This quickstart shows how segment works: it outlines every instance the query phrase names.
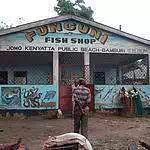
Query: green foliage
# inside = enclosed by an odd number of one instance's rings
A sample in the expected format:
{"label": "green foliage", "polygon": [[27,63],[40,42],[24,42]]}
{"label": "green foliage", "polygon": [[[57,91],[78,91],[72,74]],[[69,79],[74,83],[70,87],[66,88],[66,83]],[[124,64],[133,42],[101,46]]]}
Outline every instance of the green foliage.
{"label": "green foliage", "polygon": [[65,15],[67,14],[74,15],[90,20],[94,20],[92,16],[94,12],[91,8],[92,7],[87,7],[83,4],[85,4],[84,0],[75,0],[75,2],[74,3],[69,0],[57,0],[57,6],[54,7],[54,9],[57,13],[59,15]]}

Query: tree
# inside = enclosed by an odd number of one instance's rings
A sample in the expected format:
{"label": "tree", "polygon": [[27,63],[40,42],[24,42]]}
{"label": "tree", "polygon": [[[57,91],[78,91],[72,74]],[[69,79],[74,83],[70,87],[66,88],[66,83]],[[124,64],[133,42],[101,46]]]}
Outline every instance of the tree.
{"label": "tree", "polygon": [[57,0],[57,6],[54,7],[54,9],[57,13],[59,15],[65,15],[67,14],[74,15],[90,20],[94,21],[92,20],[94,20],[92,16],[94,12],[91,8],[92,7],[86,7],[85,4],[84,0],[75,0],[75,2],[74,3],[69,0]]}

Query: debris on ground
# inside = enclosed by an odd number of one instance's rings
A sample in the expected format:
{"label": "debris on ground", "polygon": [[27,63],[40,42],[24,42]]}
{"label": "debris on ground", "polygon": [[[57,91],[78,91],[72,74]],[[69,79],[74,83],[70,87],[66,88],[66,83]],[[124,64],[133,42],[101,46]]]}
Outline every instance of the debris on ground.
{"label": "debris on ground", "polygon": [[[137,147],[140,150],[144,150],[145,148],[140,145],[139,140],[144,142],[145,143],[149,144],[150,142],[150,129],[149,131],[150,118],[146,117],[132,118],[113,116],[102,116],[99,114],[94,114],[93,116],[89,118],[88,127],[88,139],[89,141],[92,145],[93,150],[127,150],[127,149],[129,145],[135,142]],[[49,136],[58,136],[69,132],[73,132],[73,119],[71,118],[55,119],[44,119],[40,116],[29,117],[28,118],[23,120],[19,119],[17,121],[14,119],[9,120],[1,119],[0,122],[0,129],[4,130],[0,133],[0,143],[11,143],[16,139],[20,138],[20,134],[24,142],[28,146],[30,150],[41,150],[44,142],[48,137]]]}
{"label": "debris on ground", "polygon": [[19,150],[20,145],[22,140],[20,137],[17,142],[12,144],[0,144],[0,150]]}
{"label": "debris on ground", "polygon": [[48,139],[44,144],[43,150],[50,150],[50,148],[58,147],[63,146],[64,146],[64,147],[69,145],[69,147],[72,143],[72,145],[74,144],[78,144],[82,146],[84,150],[93,150],[91,145],[88,139],[87,139],[83,136],[77,133],[65,133],[67,134],[63,134],[58,136],[51,137],[50,135]]}

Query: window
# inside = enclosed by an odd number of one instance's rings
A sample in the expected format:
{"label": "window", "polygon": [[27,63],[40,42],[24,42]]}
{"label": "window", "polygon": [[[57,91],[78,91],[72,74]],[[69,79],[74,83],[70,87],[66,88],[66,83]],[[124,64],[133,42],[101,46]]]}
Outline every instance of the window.
{"label": "window", "polygon": [[0,84],[2,85],[3,84],[7,84],[8,82],[8,72],[6,71],[0,71]]}
{"label": "window", "polygon": [[27,72],[25,71],[17,71],[15,72],[14,73],[14,80],[15,84],[27,84]]}
{"label": "window", "polygon": [[104,85],[105,83],[105,72],[94,72],[94,84],[100,85]]}

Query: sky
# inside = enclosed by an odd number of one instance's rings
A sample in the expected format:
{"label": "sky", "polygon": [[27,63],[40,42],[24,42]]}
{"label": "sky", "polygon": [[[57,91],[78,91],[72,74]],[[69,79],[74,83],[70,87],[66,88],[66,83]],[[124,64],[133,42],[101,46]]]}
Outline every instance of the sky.
{"label": "sky", "polygon": [[[122,27],[122,31],[150,40],[150,23],[149,19],[150,11],[149,6],[150,8],[150,0],[84,0],[87,7],[88,6],[92,6],[90,7],[94,10],[94,14],[93,16],[95,21],[109,26],[118,29],[120,24]],[[57,2],[56,0],[1,0],[0,7],[0,22],[3,21],[10,25],[11,23],[14,26],[21,24],[21,23],[18,18],[23,18],[23,23],[26,23],[40,20],[48,18],[57,16],[56,12],[54,10],[54,6],[56,6]]]}

